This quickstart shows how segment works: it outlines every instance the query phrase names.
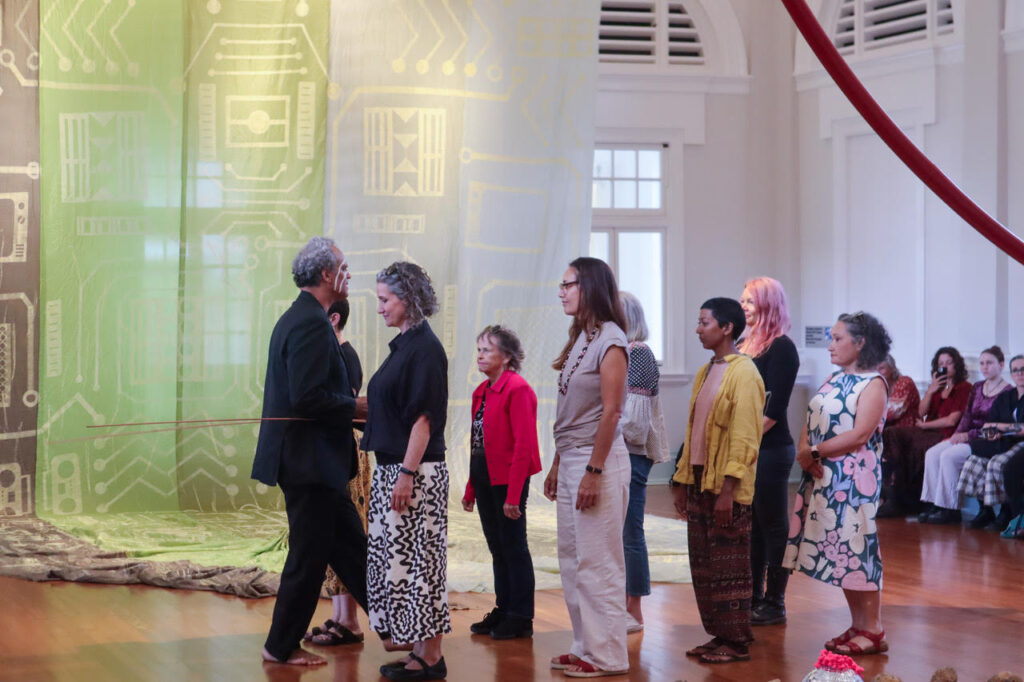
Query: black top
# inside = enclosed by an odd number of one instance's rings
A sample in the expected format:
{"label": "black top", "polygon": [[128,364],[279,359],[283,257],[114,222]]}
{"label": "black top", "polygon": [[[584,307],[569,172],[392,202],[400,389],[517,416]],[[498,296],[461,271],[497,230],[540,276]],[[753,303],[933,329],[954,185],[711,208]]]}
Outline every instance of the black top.
{"label": "black top", "polygon": [[393,338],[389,344],[391,351],[371,379],[367,389],[368,419],[362,444],[363,450],[375,452],[378,464],[399,464],[404,458],[412,427],[420,416],[426,415],[430,423],[430,436],[422,462],[444,462],[445,445],[444,432],[446,423],[448,394],[447,357],[443,347],[428,323],[424,322]]}
{"label": "black top", "polygon": [[345,491],[349,480],[357,470],[356,452],[353,448],[352,425],[355,403],[344,362],[325,310],[312,294],[302,291],[276,324],[270,340],[262,412],[263,418],[292,418],[296,421],[268,420],[261,423],[251,477],[271,486],[323,485]]}
{"label": "black top", "polygon": [[471,456],[485,455],[483,431],[484,414],[486,398],[486,390],[481,397],[480,405],[473,417],[471,428]]}
{"label": "black top", "polygon": [[761,448],[783,447],[794,444],[788,425],[787,415],[788,405],[799,367],[799,358],[795,345],[788,336],[783,335],[775,339],[764,353],[753,360],[759,371],[765,386],[765,403],[764,416],[776,421],[773,427],[762,435]]}
{"label": "black top", "polygon": [[[995,399],[990,410],[988,421],[998,423],[1024,423],[1024,397],[1019,397],[1018,391],[1015,387],[999,394]],[[1006,451],[1021,441],[1021,435],[1006,435],[999,438],[997,442],[998,446],[993,448],[998,452]]]}
{"label": "black top", "polygon": [[345,341],[340,347],[341,353],[345,363],[350,385],[352,389],[353,395],[358,396],[363,384],[363,373],[360,360],[358,354],[349,342]]}

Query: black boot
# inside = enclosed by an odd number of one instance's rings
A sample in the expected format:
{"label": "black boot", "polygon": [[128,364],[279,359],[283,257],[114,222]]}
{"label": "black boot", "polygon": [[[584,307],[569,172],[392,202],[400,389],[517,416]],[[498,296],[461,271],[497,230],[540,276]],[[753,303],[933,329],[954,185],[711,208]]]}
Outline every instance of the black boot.
{"label": "black boot", "polygon": [[984,528],[991,523],[995,521],[996,517],[994,510],[990,506],[984,505],[976,516],[967,524],[972,529],[980,529]]}
{"label": "black boot", "polygon": [[775,566],[769,566],[767,570],[767,577],[764,601],[751,611],[751,625],[757,626],[781,624],[786,622],[785,600],[785,593],[790,573],[787,569]]}
{"label": "black boot", "polygon": [[998,516],[984,528],[987,530],[1001,532],[1006,528],[1012,518],[1009,505],[1004,503],[1001,506]]}
{"label": "black boot", "polygon": [[752,566],[752,592],[751,607],[752,611],[758,607],[763,602],[765,594],[765,564],[755,567]]}

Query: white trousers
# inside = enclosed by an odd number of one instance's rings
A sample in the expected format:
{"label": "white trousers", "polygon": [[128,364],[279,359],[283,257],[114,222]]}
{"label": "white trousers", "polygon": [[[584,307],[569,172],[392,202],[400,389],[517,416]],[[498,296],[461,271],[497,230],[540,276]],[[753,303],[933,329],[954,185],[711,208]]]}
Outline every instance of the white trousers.
{"label": "white trousers", "polygon": [[578,489],[593,448],[574,448],[559,452],[557,500],[558,554],[563,591],[573,630],[573,643],[569,653],[603,670],[627,670],[629,666],[626,641],[625,566],[622,535],[629,495],[630,465],[628,452],[620,436],[613,444],[599,476],[600,486],[596,505],[584,511],[575,508]]}
{"label": "white trousers", "polygon": [[926,450],[921,501],[932,503],[938,507],[949,509],[959,509],[958,481],[964,464],[971,453],[970,445],[966,443],[953,444],[946,439]]}

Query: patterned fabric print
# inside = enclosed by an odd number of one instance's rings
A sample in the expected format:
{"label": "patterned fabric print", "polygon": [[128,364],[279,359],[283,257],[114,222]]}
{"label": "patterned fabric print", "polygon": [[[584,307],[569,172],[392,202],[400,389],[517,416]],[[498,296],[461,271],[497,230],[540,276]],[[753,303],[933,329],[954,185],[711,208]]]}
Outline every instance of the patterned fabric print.
{"label": "patterned fabric print", "polygon": [[631,393],[636,393],[649,396],[658,396],[660,373],[654,354],[647,345],[641,342],[630,343],[629,350],[627,384],[627,390]]}
{"label": "patterned fabric print", "polygon": [[486,398],[486,390],[481,398],[481,402],[479,408],[473,417],[471,428],[471,452],[474,454],[484,452],[483,430],[483,421]]}
{"label": "patterned fabric print", "polygon": [[985,458],[975,455],[968,457],[962,470],[958,485],[958,489],[962,505],[964,497],[976,497],[984,504],[990,506],[1004,503],[1008,501],[1004,486],[1003,467],[1014,455],[1024,450],[1024,443],[1020,443],[1007,451],[989,458]]}
{"label": "patterned fabric print", "polygon": [[[361,432],[355,431],[357,445],[358,471],[356,475],[349,483],[348,492],[356,508],[363,523],[364,532],[367,528],[368,509],[371,490],[372,468],[370,463],[369,456],[366,452],[358,448],[358,444]],[[329,565],[326,572],[326,577],[323,587],[323,592],[330,596],[348,594],[348,591]]]}
{"label": "patterned fabric print", "polygon": [[391,495],[401,465],[377,465],[373,477],[369,513],[367,585],[370,626],[375,632],[389,632],[395,643],[413,643],[451,632],[447,592],[447,507],[449,491],[448,471],[444,462],[421,463],[415,478],[409,511],[399,513],[391,510]]}
{"label": "patterned fabric print", "polygon": [[733,503],[733,523],[728,529],[716,528],[714,506],[717,495],[710,491],[701,492],[696,485],[687,486],[687,526],[691,573],[695,596],[703,626],[708,634],[742,645],[754,640],[750,620],[752,585],[750,561],[751,526],[752,522],[751,506]]}
{"label": "patterned fabric print", "polygon": [[[819,480],[805,474],[798,490],[790,525],[790,535],[783,564],[824,582],[849,590],[872,591],[882,589],[882,565],[875,522],[880,491],[883,419],[864,447],[841,457],[822,459],[824,474]],[[877,373],[849,374],[838,371],[829,377],[808,404],[808,435],[811,446],[853,429],[859,396]]]}

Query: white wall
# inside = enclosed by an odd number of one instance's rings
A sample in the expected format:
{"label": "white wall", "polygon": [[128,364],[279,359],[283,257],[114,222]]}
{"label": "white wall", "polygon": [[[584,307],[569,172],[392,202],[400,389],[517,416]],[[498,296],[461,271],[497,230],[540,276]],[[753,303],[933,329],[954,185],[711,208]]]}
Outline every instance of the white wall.
{"label": "white wall", "polygon": [[[667,328],[672,338],[663,370],[663,399],[673,450],[683,441],[692,374],[708,359],[692,331],[699,303],[713,295],[738,296],[744,279],[760,274],[776,277],[787,287],[794,319],[793,338],[802,348],[804,325],[829,325],[839,313],[861,309],[876,313],[890,329],[900,369],[922,382],[933,350],[941,345],[955,345],[971,360],[986,346],[997,342],[1010,354],[1024,351],[1024,324],[1010,314],[1024,303],[1024,268],[1004,258],[918,181],[868,128],[816,62],[800,56],[801,73],[794,74],[796,32],[782,4],[751,0],[730,0],[748,54],[749,80],[731,79],[703,90],[683,77],[670,86],[651,78],[630,92],[621,79],[603,79],[597,114],[598,140],[626,142],[673,136],[668,158],[673,174],[669,200]],[[1008,0],[1007,15],[1012,18],[1003,55],[997,2],[973,8],[956,37],[940,48],[908,49],[857,62],[854,69],[890,115],[953,181],[968,189],[993,215],[1024,233],[1024,182],[1024,0]],[[801,371],[790,412],[794,432],[802,425],[807,395],[831,369],[826,351],[801,349]],[[818,0],[817,10],[828,13],[832,1]],[[665,467],[652,471],[652,481],[668,475]]]}

